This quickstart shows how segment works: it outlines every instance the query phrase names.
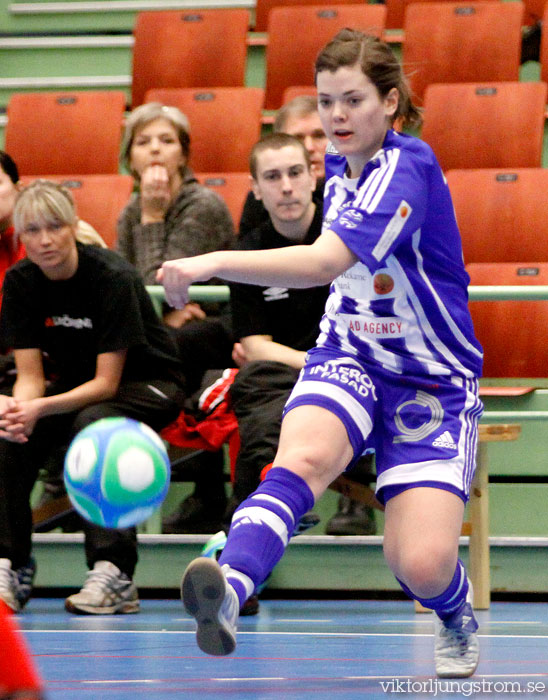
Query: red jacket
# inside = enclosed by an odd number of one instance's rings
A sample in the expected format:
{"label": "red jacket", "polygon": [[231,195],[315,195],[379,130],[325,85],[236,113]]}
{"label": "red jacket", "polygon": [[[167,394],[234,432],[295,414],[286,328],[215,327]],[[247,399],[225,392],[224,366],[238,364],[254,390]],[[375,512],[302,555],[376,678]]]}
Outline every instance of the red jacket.
{"label": "red jacket", "polygon": [[[9,267],[21,259],[25,257],[25,251],[22,243],[15,238],[13,227],[8,227],[0,236],[0,288],[3,284],[5,274]],[[0,300],[1,298],[1,291],[0,293]]]}

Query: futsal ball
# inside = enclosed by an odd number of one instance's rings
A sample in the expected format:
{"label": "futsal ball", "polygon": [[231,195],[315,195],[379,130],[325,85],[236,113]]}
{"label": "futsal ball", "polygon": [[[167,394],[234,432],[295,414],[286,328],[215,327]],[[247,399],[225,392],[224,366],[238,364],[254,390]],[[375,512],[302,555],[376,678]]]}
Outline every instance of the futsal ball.
{"label": "futsal ball", "polygon": [[126,528],[137,524],[148,518],[163,501],[168,491],[170,479],[170,462],[163,442],[156,432],[144,423],[124,417],[111,417],[96,421],[78,433],[71,443],[65,457],[64,479],[68,495],[78,513],[93,523],[107,528]]}

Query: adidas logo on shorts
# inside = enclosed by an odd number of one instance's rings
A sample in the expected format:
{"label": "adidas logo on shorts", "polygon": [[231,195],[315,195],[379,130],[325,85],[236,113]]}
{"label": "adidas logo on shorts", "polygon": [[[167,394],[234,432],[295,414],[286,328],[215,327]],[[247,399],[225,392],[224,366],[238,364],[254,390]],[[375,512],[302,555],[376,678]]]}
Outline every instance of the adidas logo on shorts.
{"label": "adidas logo on shorts", "polygon": [[456,450],[457,446],[454,441],[449,431],[445,431],[445,432],[434,440],[432,444],[433,446],[442,447],[448,449],[452,449]]}

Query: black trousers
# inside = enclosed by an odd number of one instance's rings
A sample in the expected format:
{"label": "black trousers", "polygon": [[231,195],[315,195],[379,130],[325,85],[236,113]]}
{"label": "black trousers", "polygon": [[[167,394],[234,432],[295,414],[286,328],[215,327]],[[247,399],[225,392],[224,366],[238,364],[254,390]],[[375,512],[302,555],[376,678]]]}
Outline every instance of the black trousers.
{"label": "black trousers", "polygon": [[232,358],[233,340],[229,313],[218,316],[209,316],[204,319],[191,321],[176,329],[170,329],[173,337],[177,344],[181,363],[181,367],[185,377],[187,393],[189,397],[200,389],[202,381],[207,370],[222,369],[235,366]]}
{"label": "black trousers", "polygon": [[[299,371],[283,363],[270,361],[255,361],[246,365],[239,371],[231,388],[231,398],[233,409],[238,421],[241,444],[235,467],[232,499],[229,507],[232,511],[256,489],[260,482],[260,473],[265,466],[273,461],[278,446],[283,408],[299,375]],[[227,512],[226,517],[231,517],[231,512]]]}
{"label": "black trousers", "polygon": [[[28,561],[31,550],[32,518],[30,503],[30,495],[40,469],[60,451],[65,452],[73,437],[81,430],[94,421],[110,416],[124,416],[144,422],[157,432],[177,417],[184,401],[184,394],[177,383],[164,380],[152,380],[140,382],[124,382],[112,400],[90,405],[77,412],[48,416],[39,420],[27,443],[21,445],[0,439],[0,558],[10,559],[15,570]],[[82,519],[87,565],[91,569],[97,560],[109,560],[129,576],[133,575],[137,560],[137,541],[135,528],[116,530],[95,526]]]}
{"label": "black trousers", "polygon": [[[279,362],[265,361],[255,361],[246,365],[239,371],[231,388],[231,397],[233,409],[238,421],[241,444],[235,467],[232,497],[225,513],[224,525],[228,526],[234,510],[259,486],[261,470],[274,460],[279,441],[282,415],[285,404],[299,376],[299,370]],[[371,454],[359,459],[347,473],[350,478],[362,484],[368,484],[375,480],[373,473],[373,458]]]}

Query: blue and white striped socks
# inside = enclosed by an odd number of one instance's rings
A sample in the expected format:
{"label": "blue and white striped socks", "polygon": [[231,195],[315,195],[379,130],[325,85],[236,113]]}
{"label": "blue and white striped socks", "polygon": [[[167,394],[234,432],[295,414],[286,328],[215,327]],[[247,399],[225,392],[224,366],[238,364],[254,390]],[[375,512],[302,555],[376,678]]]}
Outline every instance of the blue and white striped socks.
{"label": "blue and white striped socks", "polygon": [[436,597],[430,598],[421,598],[415,595],[402,581],[398,580],[404,591],[409,597],[418,601],[425,607],[429,608],[435,611],[442,620],[449,618],[465,604],[469,588],[468,580],[465,567],[462,561],[458,559],[454,575],[449,585],[445,591]]}
{"label": "blue and white striped socks", "polygon": [[219,565],[230,567],[224,569],[227,579],[237,592],[241,605],[268,576],[283,554],[293,532],[302,515],[312,508],[314,500],[311,490],[301,477],[282,467],[273,467],[254,493],[239,505],[233,516],[227,542],[219,559]]}

